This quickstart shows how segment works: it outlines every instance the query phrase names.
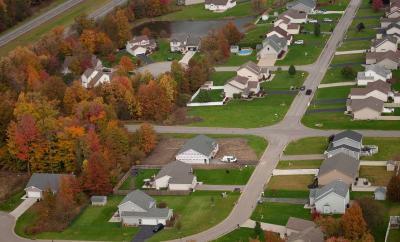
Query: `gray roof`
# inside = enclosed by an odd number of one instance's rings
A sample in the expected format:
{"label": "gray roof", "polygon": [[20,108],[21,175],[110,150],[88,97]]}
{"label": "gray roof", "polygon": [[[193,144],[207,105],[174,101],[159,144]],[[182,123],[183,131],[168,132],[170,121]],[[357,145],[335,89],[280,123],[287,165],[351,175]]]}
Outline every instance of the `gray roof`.
{"label": "gray roof", "polygon": [[189,150],[194,150],[204,155],[209,156],[215,148],[217,146],[217,142],[215,140],[204,135],[197,135],[197,136],[187,141],[179,151],[178,154],[180,154]]}
{"label": "gray roof", "polygon": [[382,66],[374,64],[370,65],[368,65],[365,67],[365,71],[372,71],[381,76],[385,77],[391,73],[391,70],[389,70]]}
{"label": "gray roof", "polygon": [[379,187],[375,189],[374,193],[379,193],[386,194],[387,189],[385,188],[387,187]]}
{"label": "gray roof", "polygon": [[263,45],[264,47],[268,45],[272,48],[278,53],[282,51],[285,47],[287,44],[287,39],[285,38],[281,38],[277,35],[275,34],[273,35],[268,37],[263,41]]}
{"label": "gray roof", "polygon": [[288,238],[287,242],[324,242],[324,235],[322,231],[319,227],[310,227],[298,233],[292,233]]}
{"label": "gray roof", "polygon": [[319,177],[330,172],[335,170],[349,177],[354,178],[358,175],[359,165],[360,165],[360,161],[350,156],[343,153],[339,153],[337,154],[324,160],[320,167],[319,171],[318,176]]}
{"label": "gray roof", "polygon": [[361,110],[365,108],[368,108],[373,110],[377,112],[382,112],[384,107],[384,101],[378,99],[373,97],[367,97],[369,98],[361,99],[353,99],[349,101],[349,103],[352,112],[356,112]]}
{"label": "gray roof", "polygon": [[350,150],[356,152],[360,152],[361,150],[362,149],[358,148],[344,144],[338,146],[334,146],[332,145],[334,144],[330,143],[327,150],[328,152],[333,151],[339,149],[345,149]]}
{"label": "gray roof", "polygon": [[297,5],[300,4],[302,4],[310,8],[311,8],[311,9],[316,7],[316,1],[312,0],[298,0],[294,1],[287,3],[287,8],[292,8]]}
{"label": "gray roof", "polygon": [[321,188],[313,189],[309,192],[311,192],[311,197],[312,197],[317,201],[321,200],[322,199],[328,195],[332,193],[334,193],[338,195],[343,198],[345,198],[349,190],[349,189],[348,185],[344,182],[340,180],[335,180]]}
{"label": "gray roof", "polygon": [[60,174],[40,173],[33,173],[31,177],[26,186],[26,188],[33,187],[35,187],[43,191],[50,189],[54,192],[57,192],[60,182],[60,178],[63,176],[71,176],[73,175],[65,174]]}
{"label": "gray roof", "polygon": [[155,201],[154,199],[142,191],[140,190],[135,190],[126,195],[119,205],[123,204],[127,202],[131,202],[146,210],[150,208]]}
{"label": "gray roof", "polygon": [[338,133],[334,136],[333,141],[334,142],[338,141],[342,139],[346,139],[347,138],[357,142],[361,142],[363,137],[362,134],[359,133],[351,130],[345,130],[345,131]]}
{"label": "gray roof", "polygon": [[94,202],[106,202],[107,200],[107,196],[91,196],[91,200],[92,204]]}
{"label": "gray roof", "polygon": [[315,225],[316,224],[312,221],[302,219],[293,217],[290,217],[288,220],[287,225],[286,223],[286,228],[289,229],[297,231],[302,231],[310,227],[314,227]]}
{"label": "gray roof", "polygon": [[168,208],[151,208],[146,211],[147,212],[143,212],[125,211],[121,212],[121,216],[124,217],[133,217],[144,218],[142,217],[151,218],[168,218],[168,216],[171,210]]}
{"label": "gray roof", "polygon": [[267,72],[268,70],[267,68],[263,68],[259,66],[255,63],[251,61],[249,61],[238,68],[240,69],[238,70],[242,69],[246,69],[252,72],[257,75],[259,75],[259,74]]}
{"label": "gray roof", "polygon": [[155,178],[157,179],[165,176],[169,176],[171,177],[169,181],[170,184],[190,184],[192,183],[194,178],[192,166],[189,164],[179,161],[174,161],[164,166],[159,172]]}
{"label": "gray roof", "polygon": [[397,45],[397,39],[395,37],[388,35],[384,36],[383,38],[377,39],[374,40],[373,45],[376,48],[380,46],[380,45],[386,42],[392,42],[392,43]]}
{"label": "gray roof", "polygon": [[286,11],[281,14],[280,16],[288,16],[294,19],[303,19],[307,18],[307,14],[305,13],[303,13],[293,9],[290,9]]}

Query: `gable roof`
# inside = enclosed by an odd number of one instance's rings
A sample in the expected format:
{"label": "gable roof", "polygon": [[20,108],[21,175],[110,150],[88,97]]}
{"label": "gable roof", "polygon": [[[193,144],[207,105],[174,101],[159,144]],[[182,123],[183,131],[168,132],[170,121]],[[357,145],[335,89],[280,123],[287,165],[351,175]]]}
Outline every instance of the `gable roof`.
{"label": "gable roof", "polygon": [[26,186],[26,188],[33,187],[35,187],[43,191],[49,189],[53,192],[57,192],[57,191],[59,187],[61,177],[66,176],[73,176],[69,174],[60,174],[40,173],[33,173],[28,182]]}
{"label": "gable roof", "polygon": [[324,198],[329,195],[329,194],[334,193],[338,195],[343,198],[345,198],[349,190],[348,185],[344,182],[340,180],[335,180],[326,185],[321,188],[313,189],[311,191],[311,196],[314,197],[314,198],[316,202]]}
{"label": "gable roof", "polygon": [[329,145],[327,150],[328,152],[340,149],[345,149],[350,150],[356,152],[360,152],[361,150],[361,148],[359,148],[351,146],[344,144],[336,146],[334,146],[331,142],[330,145]]}
{"label": "gable roof", "polygon": [[171,177],[169,181],[170,184],[191,184],[193,181],[194,177],[193,170],[191,165],[180,161],[174,161],[164,166],[163,167],[159,172],[155,178],[156,179],[166,176],[167,176]]}
{"label": "gable roof", "polygon": [[287,40],[285,38],[281,38],[277,35],[274,34],[274,35],[268,37],[263,41],[263,45],[264,47],[268,45],[272,48],[278,53],[282,51],[284,49],[287,44]]}
{"label": "gable roof", "polygon": [[324,160],[321,165],[319,170],[318,177],[322,176],[335,170],[351,178],[355,178],[357,176],[359,168],[360,162],[359,160],[352,157],[346,154],[342,153],[338,153],[338,154]]}
{"label": "gable roof", "polygon": [[268,71],[268,69],[264,68],[263,68],[259,66],[255,63],[253,61],[249,61],[247,62],[241,66],[240,66],[238,70],[245,69],[246,69],[255,74],[258,75],[260,74]]}
{"label": "gable roof", "polygon": [[280,13],[280,17],[288,16],[293,19],[303,19],[307,18],[307,14],[293,9],[290,9],[286,11],[281,14]]}
{"label": "gable roof", "polygon": [[187,141],[183,146],[178,152],[178,154],[180,154],[186,151],[190,150],[194,150],[206,156],[210,155],[215,148],[217,144],[215,140],[204,135],[197,135],[197,136]]}
{"label": "gable roof", "polygon": [[227,5],[227,4],[229,0],[205,0],[205,4],[209,4],[220,5]]}
{"label": "gable roof", "polygon": [[140,190],[135,190],[126,195],[119,205],[121,205],[127,202],[131,202],[137,205],[143,209],[146,210],[148,210],[152,205],[155,201],[154,199],[142,191]]}
{"label": "gable roof", "polygon": [[349,104],[351,108],[352,112],[356,112],[362,110],[366,108],[368,108],[375,111],[381,113],[384,107],[384,101],[381,100],[373,97],[367,97],[369,98],[361,99],[354,99],[350,100]]}
{"label": "gable roof", "polygon": [[339,141],[339,140],[347,138],[353,140],[357,142],[361,142],[363,137],[362,134],[359,133],[351,130],[346,130],[335,135],[332,141],[333,142]]}
{"label": "gable roof", "polygon": [[[249,82],[249,78],[241,76],[236,76],[232,78],[225,84],[230,85],[241,90],[245,90],[247,87]],[[240,83],[240,84],[245,86],[243,87],[238,85],[235,83]]]}
{"label": "gable roof", "polygon": [[150,40],[148,36],[146,35],[141,35],[139,36],[135,36],[131,39],[133,40],[128,41],[131,43],[135,43],[140,42],[144,40],[148,41]]}
{"label": "gable roof", "polygon": [[370,64],[372,65],[366,65],[365,69],[365,73],[367,71],[372,71],[381,76],[385,77],[390,74],[391,74],[391,70],[389,70],[382,66],[374,64]]}
{"label": "gable roof", "polygon": [[281,27],[277,26],[275,27],[274,27],[270,33],[272,32],[276,32],[281,35],[285,37],[286,39],[290,39],[291,37],[291,35],[283,29]]}
{"label": "gable roof", "polygon": [[379,91],[385,94],[388,94],[391,90],[391,84],[381,80],[380,80],[373,82],[369,82],[366,87],[362,88],[352,88],[350,94],[350,96],[357,95],[365,95],[376,90],[377,91]]}
{"label": "gable roof", "polygon": [[296,5],[300,5],[301,4],[312,9],[316,7],[316,1],[312,0],[297,0],[295,1],[294,1],[287,3],[287,8],[292,8],[296,6]]}
{"label": "gable roof", "polygon": [[397,39],[394,37],[390,35],[388,35],[384,36],[385,37],[379,39],[375,39],[373,42],[373,46],[376,48],[385,43],[385,42],[389,42],[394,44],[397,45]]}
{"label": "gable roof", "polygon": [[315,225],[316,224],[312,221],[302,219],[293,217],[290,217],[287,222],[286,227],[288,229],[294,230],[297,231],[302,231],[310,227],[314,227]]}
{"label": "gable roof", "polygon": [[319,227],[310,227],[298,233],[292,233],[288,238],[287,242],[321,242],[325,241],[324,239],[324,235],[322,231]]}
{"label": "gable roof", "polygon": [[386,52],[367,52],[366,55],[366,59],[375,59],[377,63],[385,59],[388,59],[394,62],[399,63],[400,56],[400,52],[399,51],[393,52],[395,51],[388,51]]}

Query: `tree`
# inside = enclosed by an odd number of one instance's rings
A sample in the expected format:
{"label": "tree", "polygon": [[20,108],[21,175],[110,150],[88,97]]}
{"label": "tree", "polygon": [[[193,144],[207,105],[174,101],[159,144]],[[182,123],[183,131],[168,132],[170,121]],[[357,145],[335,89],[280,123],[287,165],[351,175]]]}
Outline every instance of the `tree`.
{"label": "tree", "polygon": [[314,26],[314,35],[316,36],[320,36],[321,32],[320,28],[320,24],[319,23],[315,23]]}
{"label": "tree", "polygon": [[384,223],[384,209],[382,204],[368,197],[364,197],[366,198],[361,198],[357,200],[357,201],[361,208],[362,209],[363,217],[367,224],[369,229],[374,229],[381,224]]}
{"label": "tree", "polygon": [[136,132],[135,135],[135,142],[139,149],[145,153],[146,154],[148,154],[156,147],[157,143],[157,135],[153,128],[150,124],[144,122]]}
{"label": "tree", "polygon": [[381,9],[383,8],[383,1],[381,0],[372,0],[372,6],[375,12],[377,12]]}
{"label": "tree", "polygon": [[243,38],[243,34],[241,33],[237,27],[234,22],[231,21],[227,23],[222,30],[227,40],[230,45],[236,44]]}
{"label": "tree", "polygon": [[361,23],[358,23],[356,27],[358,32],[360,32],[365,29],[365,26],[363,22],[359,22]]}
{"label": "tree", "polygon": [[252,8],[254,11],[259,12],[263,11],[267,6],[267,1],[265,0],[252,0],[251,2]]}
{"label": "tree", "polygon": [[352,240],[360,240],[363,236],[363,235],[367,233],[367,225],[363,217],[362,210],[360,206],[357,202],[354,202],[351,206],[351,207],[347,209],[345,213],[341,218],[341,223],[343,230],[343,234],[345,238]]}
{"label": "tree", "polygon": [[147,0],[146,3],[146,13],[147,17],[154,17],[162,15],[160,14],[162,13],[160,0]]}
{"label": "tree", "polygon": [[284,240],[280,238],[279,234],[277,233],[275,233],[271,231],[265,231],[264,233],[265,241],[268,242],[284,242]]}
{"label": "tree", "polygon": [[118,73],[122,75],[128,75],[129,73],[129,72],[134,70],[135,66],[132,62],[132,60],[127,56],[123,56],[120,61],[118,67]]}
{"label": "tree", "polygon": [[289,70],[288,68],[288,73],[292,76],[294,76],[296,74],[296,70],[294,65],[290,65]]}
{"label": "tree", "polygon": [[171,72],[172,78],[176,81],[179,92],[180,93],[190,93],[190,87],[188,81],[185,77],[185,70],[182,66],[178,61],[174,60],[171,65]]}
{"label": "tree", "polygon": [[256,221],[254,229],[254,237],[260,239],[262,241],[263,241],[264,233],[264,231],[262,230],[260,222]]}
{"label": "tree", "polygon": [[356,71],[350,66],[345,66],[341,69],[341,73],[343,77],[350,80],[350,79],[354,79],[356,76]]}
{"label": "tree", "polygon": [[170,102],[174,104],[177,96],[177,85],[175,81],[170,74],[165,73],[160,76],[159,83],[160,87],[163,88],[166,94],[169,101]]}
{"label": "tree", "polygon": [[84,170],[83,177],[83,187],[86,192],[90,195],[109,195],[112,191],[112,186],[110,178],[108,172],[102,163],[102,156],[100,152],[96,152],[91,155],[91,158],[87,161],[87,166]]}
{"label": "tree", "polygon": [[94,29],[95,25],[95,23],[93,19],[88,17],[86,14],[83,14],[75,18],[72,28],[77,31],[77,32],[80,36],[84,30],[90,29]]}
{"label": "tree", "polygon": [[321,216],[315,220],[316,224],[318,224],[321,228],[324,233],[327,237],[339,237],[341,234],[341,225],[340,220],[332,217],[333,216],[329,216],[325,217]]}
{"label": "tree", "polygon": [[389,200],[395,202],[399,202],[400,200],[400,175],[393,175],[390,180],[387,187],[387,196]]}

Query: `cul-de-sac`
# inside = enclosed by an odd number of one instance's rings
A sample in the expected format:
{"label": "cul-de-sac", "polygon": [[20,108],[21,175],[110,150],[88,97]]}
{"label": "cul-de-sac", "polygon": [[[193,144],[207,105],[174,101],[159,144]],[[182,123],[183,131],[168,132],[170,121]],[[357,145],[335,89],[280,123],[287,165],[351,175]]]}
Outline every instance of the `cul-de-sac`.
{"label": "cul-de-sac", "polygon": [[0,242],[162,242],[400,242],[400,0],[0,0]]}

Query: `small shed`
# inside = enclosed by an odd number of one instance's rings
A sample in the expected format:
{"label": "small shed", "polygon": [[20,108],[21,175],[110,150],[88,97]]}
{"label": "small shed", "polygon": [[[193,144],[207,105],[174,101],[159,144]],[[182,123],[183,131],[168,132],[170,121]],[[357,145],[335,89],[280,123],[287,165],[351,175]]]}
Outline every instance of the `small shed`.
{"label": "small shed", "polygon": [[231,53],[235,53],[235,54],[239,52],[239,46],[237,45],[231,45],[230,47],[230,51]]}
{"label": "small shed", "polygon": [[393,171],[395,170],[396,162],[392,160],[388,160],[386,165],[387,171]]}
{"label": "small shed", "polygon": [[386,200],[386,187],[379,187],[377,188],[376,188],[374,192],[374,196],[375,200],[379,200],[381,201]]}
{"label": "small shed", "polygon": [[269,19],[269,15],[268,11],[266,11],[262,14],[261,18],[263,21],[267,21]]}
{"label": "small shed", "polygon": [[91,204],[94,206],[103,206],[107,204],[107,196],[92,196],[91,199]]}

